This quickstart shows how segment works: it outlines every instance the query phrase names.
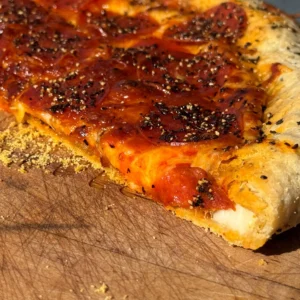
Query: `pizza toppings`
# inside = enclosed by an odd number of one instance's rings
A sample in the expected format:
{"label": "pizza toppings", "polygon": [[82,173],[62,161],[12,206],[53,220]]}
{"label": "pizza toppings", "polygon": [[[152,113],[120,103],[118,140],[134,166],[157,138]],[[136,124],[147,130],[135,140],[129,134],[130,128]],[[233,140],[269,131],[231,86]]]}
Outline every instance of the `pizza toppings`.
{"label": "pizza toppings", "polygon": [[[101,56],[102,50],[102,46],[94,39],[87,36],[60,18],[55,16],[49,16],[38,13],[29,20],[26,19],[23,24],[17,26],[9,24],[3,29],[3,33],[0,37],[0,45],[5,52],[1,54],[0,49],[0,57],[3,56],[2,64],[7,69],[13,69],[15,74],[28,79],[33,80],[33,78],[39,79],[43,76],[49,76],[54,77],[61,72],[65,72],[73,67],[75,63],[80,63],[94,56]],[[12,18],[11,22],[15,22]]]}
{"label": "pizza toppings", "polygon": [[33,1],[23,0],[16,1],[6,0],[2,0],[0,6],[0,29],[4,29],[9,25],[35,25],[41,23],[47,17],[48,13],[44,9],[37,5]]}
{"label": "pizza toppings", "polygon": [[239,70],[238,61],[234,55],[229,55],[226,48],[209,44],[208,49],[195,55],[190,54],[176,48],[176,45],[168,44],[161,41],[153,40],[147,40],[150,45],[140,46],[139,44],[134,47],[127,49],[116,49],[113,53],[113,58],[124,63],[126,68],[135,70],[137,79],[149,84],[155,85],[167,94],[172,93],[182,93],[194,91],[198,91],[198,93],[212,96],[225,84],[229,77],[238,82],[239,78],[231,75]]}
{"label": "pizza toppings", "polygon": [[[225,152],[245,143],[261,139],[259,128],[266,97],[264,90],[258,86],[256,77],[251,68],[259,62],[259,56],[247,62],[243,53],[248,53],[250,44],[241,49],[234,44],[243,35],[247,26],[247,17],[245,11],[235,3],[227,2],[203,12],[188,12],[186,21],[180,24],[176,23],[180,10],[160,38],[156,30],[161,28],[157,20],[152,19],[150,10],[124,14],[109,9],[109,5],[98,6],[108,1],[87,1],[83,0],[69,1],[55,0],[53,10],[49,10],[49,3],[44,0],[35,1],[43,6],[24,0],[6,0],[0,6],[0,56],[2,63],[0,74],[1,91],[9,101],[21,103],[32,116],[40,118],[56,130],[95,152],[107,166],[114,166],[131,182],[142,188],[143,192],[165,205],[212,210],[233,208],[233,204],[228,198],[225,190],[217,185],[213,177],[200,168],[190,167],[197,152],[193,147],[218,145]],[[180,154],[180,159],[186,163],[176,164],[165,170],[147,185],[143,183],[140,175],[145,165],[136,161],[154,149]],[[202,46],[196,51],[189,51],[186,43],[198,43]],[[65,19],[72,10],[72,17]]]}
{"label": "pizza toppings", "polygon": [[149,138],[170,143],[176,143],[197,142],[205,140],[217,139],[221,136],[233,133],[239,132],[239,129],[235,115],[226,113],[216,110],[212,110],[206,109],[197,104],[190,104],[179,106],[166,106],[164,103],[160,102],[154,104],[156,110],[151,111],[150,113],[143,118],[140,126],[143,131]]}
{"label": "pizza toppings", "polygon": [[225,191],[221,188],[217,186],[213,179],[201,168],[194,168],[185,164],[181,164],[174,167],[167,168],[161,178],[154,183],[155,187],[152,192],[157,200],[167,206],[190,208],[201,208],[206,210],[225,209],[234,208],[233,203],[228,198]]}
{"label": "pizza toppings", "polygon": [[183,24],[174,25],[167,30],[165,34],[166,37],[182,42],[203,43],[211,40],[220,39],[230,43],[235,43],[237,39],[243,35],[247,25],[247,17],[245,11],[239,6],[231,2],[227,2],[209,10],[202,14],[194,16],[194,17]]}
{"label": "pizza toppings", "polygon": [[104,38],[111,39],[124,38],[128,39],[130,37],[148,34],[152,32],[159,27],[156,22],[145,15],[141,14],[132,17],[124,15],[118,15],[114,13],[111,13],[103,9],[101,11],[96,13],[88,11],[84,11],[81,16],[80,25],[83,26],[87,26],[90,31],[94,34],[97,34]]}

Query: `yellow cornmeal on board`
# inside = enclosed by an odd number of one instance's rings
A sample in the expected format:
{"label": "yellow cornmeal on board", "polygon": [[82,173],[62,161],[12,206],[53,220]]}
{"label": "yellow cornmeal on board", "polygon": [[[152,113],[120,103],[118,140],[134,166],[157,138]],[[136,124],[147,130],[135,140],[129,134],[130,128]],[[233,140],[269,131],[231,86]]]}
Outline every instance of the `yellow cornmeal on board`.
{"label": "yellow cornmeal on board", "polygon": [[21,124],[11,123],[8,128],[0,132],[0,161],[7,166],[14,164],[18,164],[20,172],[25,173],[27,169],[32,167],[45,169],[47,172],[47,166],[55,164],[64,169],[71,167],[73,168],[75,172],[79,172],[87,168],[91,164],[79,156],[67,150],[60,142],[48,137],[28,124]]}

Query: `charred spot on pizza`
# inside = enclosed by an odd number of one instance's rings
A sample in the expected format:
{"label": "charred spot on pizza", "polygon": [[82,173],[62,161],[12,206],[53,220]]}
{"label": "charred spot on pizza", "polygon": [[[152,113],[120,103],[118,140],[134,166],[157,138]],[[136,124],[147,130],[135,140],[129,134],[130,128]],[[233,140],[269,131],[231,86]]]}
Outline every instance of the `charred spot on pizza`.
{"label": "charred spot on pizza", "polygon": [[196,15],[182,24],[175,24],[167,29],[164,35],[165,37],[182,42],[203,43],[212,40],[223,40],[231,44],[236,42],[244,33],[247,26],[247,16],[243,8],[236,4],[230,2],[226,2],[201,14]]}

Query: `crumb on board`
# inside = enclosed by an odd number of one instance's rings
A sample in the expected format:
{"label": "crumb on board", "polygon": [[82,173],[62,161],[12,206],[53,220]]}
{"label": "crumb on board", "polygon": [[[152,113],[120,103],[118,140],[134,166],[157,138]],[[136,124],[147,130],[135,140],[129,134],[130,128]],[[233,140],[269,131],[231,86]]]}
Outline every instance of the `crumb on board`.
{"label": "crumb on board", "polygon": [[17,170],[21,173],[27,173],[27,171],[23,163],[20,168]]}
{"label": "crumb on board", "polygon": [[109,289],[108,285],[104,283],[102,283],[101,286],[98,287],[94,285],[91,285],[92,288],[94,288],[94,290],[96,293],[100,293],[105,294]]}
{"label": "crumb on board", "polygon": [[106,206],[105,207],[104,209],[106,210],[109,210],[113,208],[115,205],[116,204],[110,204]]}
{"label": "crumb on board", "polygon": [[4,130],[0,131],[0,161],[6,166],[16,165],[18,167],[18,171],[25,174],[31,167],[43,169],[48,172],[54,169],[61,169],[63,170],[71,167],[75,173],[81,172],[91,165],[81,157],[67,150],[63,144],[45,135],[28,124],[18,124],[13,122]]}
{"label": "crumb on board", "polygon": [[262,259],[261,258],[258,262],[259,267],[260,266],[264,266],[268,264],[267,263],[266,260]]}

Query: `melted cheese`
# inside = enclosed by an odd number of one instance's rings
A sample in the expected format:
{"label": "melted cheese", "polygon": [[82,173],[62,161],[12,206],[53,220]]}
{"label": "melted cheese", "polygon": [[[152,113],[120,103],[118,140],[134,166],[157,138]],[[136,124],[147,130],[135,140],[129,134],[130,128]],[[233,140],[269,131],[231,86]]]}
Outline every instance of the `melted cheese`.
{"label": "melted cheese", "polygon": [[235,211],[231,209],[229,210],[220,210],[214,213],[212,218],[216,222],[224,226],[229,229],[239,232],[240,234],[244,234],[248,232],[254,226],[256,219],[254,213],[247,209],[246,209],[238,204],[237,203]]}

